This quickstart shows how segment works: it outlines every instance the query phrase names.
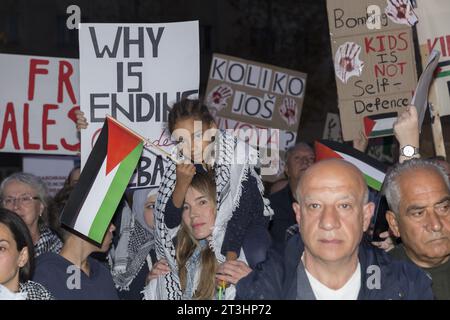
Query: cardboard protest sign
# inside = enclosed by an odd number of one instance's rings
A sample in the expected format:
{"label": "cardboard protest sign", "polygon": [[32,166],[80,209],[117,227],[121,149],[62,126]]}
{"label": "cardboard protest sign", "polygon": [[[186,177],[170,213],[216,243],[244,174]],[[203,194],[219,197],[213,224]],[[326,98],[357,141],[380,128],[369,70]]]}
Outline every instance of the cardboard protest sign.
{"label": "cardboard protest sign", "polygon": [[[369,133],[369,137],[374,137],[392,134],[392,113],[401,113],[410,102],[417,80],[411,26],[418,21],[408,0],[391,1],[387,0],[327,0],[327,5],[331,42],[339,101],[340,115],[344,141],[352,140],[358,137],[360,131],[364,130]],[[363,124],[378,125],[377,134],[371,134]],[[376,121],[372,118],[377,115]],[[386,113],[386,119],[382,118]]]}
{"label": "cardboard protest sign", "polygon": [[[295,144],[305,94],[307,74],[270,65],[221,54],[213,54],[206,93],[205,102],[215,117],[220,128],[238,130],[254,128],[258,137],[258,146],[265,150],[270,143],[277,144],[276,148],[280,150],[282,158],[285,150]],[[274,136],[275,132],[270,129],[278,129],[279,145],[275,141]],[[268,140],[261,139],[261,132],[271,132],[265,136]],[[265,177],[266,180],[276,179],[276,173],[271,171],[272,178]],[[236,133],[239,137],[242,133]],[[282,168],[275,171],[280,172]]]}
{"label": "cardboard protest sign", "polygon": [[23,172],[31,173],[41,178],[47,186],[49,194],[53,197],[64,185],[64,183],[72,169],[75,167],[76,157],[58,156],[25,156],[22,158]]}
{"label": "cardboard protest sign", "polygon": [[217,124],[218,128],[231,131],[240,139],[259,150],[259,157],[261,170],[261,174],[265,181],[275,181],[284,174],[284,168],[285,164],[283,160],[285,156],[285,150],[279,148],[281,145],[290,147],[295,144],[296,134],[282,130],[264,127],[253,124],[220,117],[216,117],[215,120]]}
{"label": "cardboard protest sign", "polygon": [[78,60],[72,59],[4,54],[0,54],[0,152],[52,154],[62,154],[67,155],[74,154],[80,149],[75,125],[76,121],[74,111],[78,108],[79,98],[79,81]]}
{"label": "cardboard protest sign", "polygon": [[[103,124],[106,115],[110,115],[137,133],[148,139],[158,146],[169,152],[174,147],[166,127],[168,113],[173,103],[184,97],[198,92],[199,82],[199,50],[198,21],[157,24],[80,24],[80,47],[81,109],[85,114],[89,124],[88,128],[81,131],[81,161],[84,165]],[[138,165],[137,170],[129,186],[134,187],[149,187],[159,185],[166,164],[165,157],[160,155],[157,150],[150,151],[145,149]]]}
{"label": "cardboard protest sign", "polygon": [[450,2],[447,0],[421,0],[417,2],[417,8],[415,11],[420,19],[417,25],[417,30],[420,48],[421,59],[424,66],[433,48],[441,53],[437,69],[436,78],[430,90],[429,99],[433,106],[438,109],[441,116],[450,115],[450,28],[449,24],[450,10]]}
{"label": "cardboard protest sign", "polygon": [[301,113],[306,85],[306,74],[265,64],[214,53],[211,65],[206,97],[207,106],[216,111],[218,116],[239,121],[248,122],[265,127],[275,128],[297,133]]}

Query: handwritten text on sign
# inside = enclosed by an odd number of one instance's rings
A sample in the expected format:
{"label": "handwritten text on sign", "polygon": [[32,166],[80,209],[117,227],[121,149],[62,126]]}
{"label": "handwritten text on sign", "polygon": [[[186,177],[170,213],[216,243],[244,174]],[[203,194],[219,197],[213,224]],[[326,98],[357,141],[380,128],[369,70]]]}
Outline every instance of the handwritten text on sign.
{"label": "handwritten text on sign", "polygon": [[[87,116],[90,123],[87,129],[82,131],[82,164],[84,164],[105,118],[109,114],[130,128],[169,152],[173,144],[167,131],[166,125],[171,105],[182,98],[198,92],[199,80],[199,65],[198,22],[183,22],[181,23],[153,24],[82,24],[80,30],[81,92],[81,108]],[[144,150],[135,175],[131,183],[131,187],[150,187],[159,185],[164,169],[165,160],[156,152]]]}
{"label": "handwritten text on sign", "polygon": [[79,96],[78,83],[78,60],[69,59],[0,54],[0,151],[5,152],[59,154],[75,154],[79,149],[79,143],[76,133],[75,120],[75,111],[78,107]]}

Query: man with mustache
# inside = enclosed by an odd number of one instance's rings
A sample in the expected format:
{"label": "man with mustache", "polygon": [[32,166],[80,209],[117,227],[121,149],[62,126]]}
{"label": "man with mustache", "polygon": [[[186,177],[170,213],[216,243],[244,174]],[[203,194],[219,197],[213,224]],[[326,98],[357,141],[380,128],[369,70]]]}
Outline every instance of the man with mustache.
{"label": "man with mustache", "polygon": [[283,256],[276,250],[270,251],[266,260],[255,267],[251,273],[237,283],[237,298],[246,299],[351,300],[410,299],[432,299],[431,281],[424,272],[414,265],[404,261],[394,261],[383,251],[372,245],[362,237],[369,225],[374,209],[374,203],[368,201],[368,189],[362,174],[355,166],[342,160],[333,159],[320,161],[309,168],[302,177],[295,191],[296,201],[293,205],[300,233],[292,236],[287,242]]}
{"label": "man with mustache", "polygon": [[384,190],[390,209],[386,215],[390,227],[396,237],[401,237],[402,244],[390,251],[391,257],[412,262],[426,272],[432,277],[432,287],[434,295],[438,299],[450,300],[450,190],[448,177],[443,169],[434,162],[425,160],[411,159],[393,168],[386,178]]}

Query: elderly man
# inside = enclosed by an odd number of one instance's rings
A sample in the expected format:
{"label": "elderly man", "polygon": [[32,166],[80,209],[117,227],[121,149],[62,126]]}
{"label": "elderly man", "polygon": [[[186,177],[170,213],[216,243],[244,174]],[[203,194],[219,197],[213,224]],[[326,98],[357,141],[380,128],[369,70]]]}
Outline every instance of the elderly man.
{"label": "elderly man", "polygon": [[302,177],[296,191],[297,202],[293,204],[300,233],[291,237],[286,245],[284,256],[280,256],[276,250],[271,251],[266,261],[257,266],[249,275],[241,279],[237,285],[237,297],[244,299],[426,299],[432,299],[431,281],[424,272],[412,264],[401,261],[392,261],[386,253],[361,240],[373,214],[374,204],[368,201],[368,190],[361,172],[351,164],[343,160],[323,160],[309,168]]}
{"label": "elderly man", "polygon": [[386,215],[389,225],[395,236],[400,237],[403,243],[388,253],[396,259],[405,260],[412,262],[426,272],[432,277],[432,290],[437,299],[450,299],[450,190],[448,177],[442,168],[432,161],[413,159],[396,166],[386,177],[384,190],[390,209]]}
{"label": "elderly man", "polygon": [[294,201],[292,190],[295,190],[298,183],[301,177],[308,168],[314,163],[315,157],[314,151],[308,144],[300,142],[286,152],[286,164],[285,173],[288,178],[288,184],[281,190],[273,194],[269,197],[274,213],[269,229],[271,234],[274,246],[280,250],[284,248],[285,243],[286,231],[290,226],[295,224],[295,214],[292,205]]}

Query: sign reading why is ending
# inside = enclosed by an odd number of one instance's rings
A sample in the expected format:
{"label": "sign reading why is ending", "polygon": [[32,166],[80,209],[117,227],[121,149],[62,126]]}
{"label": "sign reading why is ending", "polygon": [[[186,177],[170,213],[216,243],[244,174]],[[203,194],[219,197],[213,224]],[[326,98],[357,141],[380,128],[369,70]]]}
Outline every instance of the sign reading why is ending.
{"label": "sign reading why is ending", "polygon": [[408,0],[327,0],[328,19],[330,31],[332,51],[339,101],[339,107],[344,141],[356,139],[362,129],[372,138],[371,132],[378,132],[378,136],[392,134],[392,124],[399,113],[403,112],[404,108],[409,105],[417,80],[411,26],[417,22],[417,18]]}

